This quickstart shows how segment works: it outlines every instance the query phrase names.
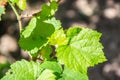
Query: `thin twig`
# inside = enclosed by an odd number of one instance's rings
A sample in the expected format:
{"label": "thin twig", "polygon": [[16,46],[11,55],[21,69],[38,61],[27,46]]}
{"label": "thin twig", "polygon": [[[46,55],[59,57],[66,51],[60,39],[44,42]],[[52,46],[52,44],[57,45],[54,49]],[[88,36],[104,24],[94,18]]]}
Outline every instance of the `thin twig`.
{"label": "thin twig", "polygon": [[32,11],[30,14],[29,11],[22,14],[21,15],[21,19],[27,18],[31,18],[35,16],[42,11],[40,10],[36,11],[35,10],[33,14]]}
{"label": "thin twig", "polygon": [[10,3],[9,3],[13,10],[17,18],[19,26],[19,29],[21,32],[22,28],[22,23],[21,18],[14,6]]}

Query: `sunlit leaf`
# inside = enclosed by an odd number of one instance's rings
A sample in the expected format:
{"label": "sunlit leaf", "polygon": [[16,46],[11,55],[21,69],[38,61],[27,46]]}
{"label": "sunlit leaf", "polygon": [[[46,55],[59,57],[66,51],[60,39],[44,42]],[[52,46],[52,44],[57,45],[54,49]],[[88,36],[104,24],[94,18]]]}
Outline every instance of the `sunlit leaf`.
{"label": "sunlit leaf", "polygon": [[69,40],[66,36],[66,35],[63,30],[64,29],[59,29],[61,30],[56,30],[52,35],[49,40],[50,44],[53,45],[58,46],[63,45],[67,45],[67,44]]}
{"label": "sunlit leaf", "polygon": [[57,80],[55,78],[57,77],[54,75],[52,70],[46,69],[42,72],[42,73],[37,80]]}
{"label": "sunlit leaf", "polygon": [[25,60],[21,60],[23,61],[18,61],[12,64],[11,67],[11,68],[1,80],[36,80],[39,76],[41,74],[41,70],[43,69],[40,68],[40,64],[41,63],[37,62],[36,63],[32,61],[30,62],[29,62]]}
{"label": "sunlit leaf", "polygon": [[[64,65],[70,68],[71,69],[75,69],[73,70],[79,71],[85,74],[87,73],[87,68],[91,66],[95,66],[93,65],[106,61],[106,58],[105,57],[102,48],[103,50],[103,47],[99,41],[99,39],[101,35],[101,34],[93,30],[89,29],[82,28],[82,30],[76,35],[72,36],[72,37],[69,44],[67,45],[61,46],[57,48],[57,53],[58,61],[62,64],[66,64]],[[72,32],[71,30],[70,32]]]}
{"label": "sunlit leaf", "polygon": [[66,67],[63,72],[62,76],[63,77],[58,80],[88,80],[88,76],[85,74],[80,73],[79,71],[71,70],[70,69]]}

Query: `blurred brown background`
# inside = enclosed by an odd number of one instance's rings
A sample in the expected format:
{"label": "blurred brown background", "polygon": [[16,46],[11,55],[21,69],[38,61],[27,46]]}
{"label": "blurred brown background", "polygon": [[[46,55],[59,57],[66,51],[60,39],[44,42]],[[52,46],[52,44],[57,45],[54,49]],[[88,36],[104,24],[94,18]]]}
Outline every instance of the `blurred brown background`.
{"label": "blurred brown background", "polygon": [[[88,69],[89,80],[120,80],[120,0],[61,0],[60,5],[59,3],[59,8],[56,14],[56,18],[61,20],[64,29],[66,29],[73,26],[79,26],[91,28],[96,30],[102,33],[103,34],[101,40],[102,43],[104,47],[105,56],[107,57],[108,61],[97,65],[93,68],[92,67]],[[22,58],[29,59],[27,52],[24,51],[20,49],[17,43],[17,42],[19,39],[19,34],[18,25],[15,14],[14,13],[9,5],[7,5],[6,8],[6,14],[2,16],[2,21],[0,21],[0,78],[3,76],[7,69],[9,69],[9,65],[15,61],[20,59]],[[28,5],[26,10],[23,12],[22,12],[22,16],[31,14],[36,12],[40,10],[41,4],[49,2],[46,0],[27,0]],[[23,26],[27,25],[29,20],[28,18],[25,18],[21,21],[23,21]],[[20,12],[21,14],[21,11],[19,11]]]}

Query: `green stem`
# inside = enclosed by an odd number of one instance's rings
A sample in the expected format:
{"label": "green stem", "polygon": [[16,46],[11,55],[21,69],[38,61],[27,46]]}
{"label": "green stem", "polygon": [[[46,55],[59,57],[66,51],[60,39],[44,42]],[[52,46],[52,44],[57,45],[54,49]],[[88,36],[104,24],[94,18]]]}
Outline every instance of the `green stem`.
{"label": "green stem", "polygon": [[9,3],[15,14],[17,18],[19,26],[19,29],[21,32],[22,28],[22,23],[21,18],[19,14],[13,5],[14,4]]}

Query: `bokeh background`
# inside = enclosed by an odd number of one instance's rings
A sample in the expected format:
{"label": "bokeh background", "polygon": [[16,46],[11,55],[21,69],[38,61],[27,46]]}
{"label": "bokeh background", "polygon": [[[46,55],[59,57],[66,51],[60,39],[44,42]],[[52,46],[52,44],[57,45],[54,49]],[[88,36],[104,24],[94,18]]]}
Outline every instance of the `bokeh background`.
{"label": "bokeh background", "polygon": [[[88,70],[89,80],[120,80],[120,0],[61,0],[61,2],[59,4],[59,8],[55,16],[56,16],[56,18],[61,20],[63,28],[66,29],[70,27],[76,26],[80,26],[94,29],[102,33],[101,41],[104,47],[105,56],[107,57],[108,61],[97,65],[93,68],[94,67],[90,67]],[[9,5],[7,5],[6,8],[6,14],[2,16],[2,21],[0,21],[0,79],[9,68],[10,64],[11,64],[17,60],[19,60],[22,58],[30,60],[29,59],[29,57],[25,51],[21,50],[17,43],[19,39],[19,32],[18,25],[15,14],[14,13]],[[28,3],[27,9],[23,12],[19,11],[21,14],[21,16],[29,15],[35,13],[39,11],[42,4],[44,3],[48,3],[48,1],[46,0],[27,0],[27,5]],[[26,26],[28,23],[30,19],[31,18],[24,18],[22,19],[23,23],[23,26]]]}

